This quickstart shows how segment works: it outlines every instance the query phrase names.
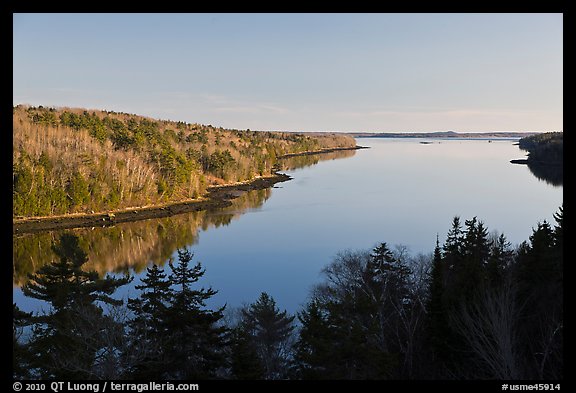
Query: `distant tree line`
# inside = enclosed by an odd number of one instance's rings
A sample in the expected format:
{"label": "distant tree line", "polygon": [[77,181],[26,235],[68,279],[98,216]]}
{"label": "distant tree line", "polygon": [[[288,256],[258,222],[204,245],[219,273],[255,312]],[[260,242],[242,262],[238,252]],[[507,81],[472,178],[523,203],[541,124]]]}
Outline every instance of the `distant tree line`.
{"label": "distant tree line", "polygon": [[529,152],[526,162],[530,170],[536,177],[545,181],[552,185],[559,186],[563,185],[563,132],[548,132],[523,138],[519,140],[519,147],[524,150]]}
{"label": "distant tree line", "polygon": [[519,147],[524,150],[529,152],[528,161],[536,164],[547,165],[563,165],[563,132],[548,132],[546,133],[538,134],[519,139]]}
{"label": "distant tree line", "polygon": [[205,304],[217,291],[197,286],[205,271],[188,249],[178,250],[178,262],[170,261],[168,270],[153,264],[136,287],[140,294],[125,301],[114,297],[116,289],[130,282],[133,277],[101,277],[95,272],[82,270],[87,258],[74,235],[66,234],[52,247],[60,259],[34,273],[23,289],[25,295],[48,302],[50,309],[28,314],[13,304],[13,376],[18,379],[270,379],[530,379],[555,380],[563,378],[563,210],[560,206],[554,227],[546,221],[538,223],[529,239],[513,249],[504,235],[490,234],[484,224],[475,217],[463,222],[456,216],[442,245],[438,238],[433,254],[411,257],[403,247],[390,248],[386,242],[366,251],[341,251],[323,271],[324,279],[314,289],[305,308],[295,315],[280,310],[272,296],[263,292],[254,303],[241,308],[233,318],[225,315],[225,307],[212,310]]}
{"label": "distant tree line", "polygon": [[19,105],[13,108],[13,216],[43,216],[77,212],[98,211],[200,197],[209,185],[248,180],[273,173],[278,157],[286,154],[327,148],[355,146],[354,138],[342,135],[309,135],[281,132],[264,132],[218,128],[214,126],[152,119],[140,116],[107,111],[89,111],[84,109],[29,107]]}

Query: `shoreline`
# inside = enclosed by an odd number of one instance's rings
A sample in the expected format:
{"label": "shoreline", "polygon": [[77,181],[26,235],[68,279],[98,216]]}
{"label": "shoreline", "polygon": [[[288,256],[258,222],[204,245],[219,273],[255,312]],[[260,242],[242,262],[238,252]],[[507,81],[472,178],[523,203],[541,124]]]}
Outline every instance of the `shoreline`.
{"label": "shoreline", "polygon": [[313,151],[309,151],[297,153],[291,153],[276,157],[280,159],[290,158],[300,156],[312,155],[328,153],[340,151],[357,150],[371,148],[367,146],[363,146],[357,145],[353,147],[350,147],[329,148]]}
{"label": "shoreline", "polygon": [[226,207],[232,204],[231,200],[236,198],[244,192],[268,188],[277,183],[293,179],[288,175],[280,173],[274,174],[256,178],[248,182],[209,187],[205,195],[199,198],[163,203],[165,204],[140,207],[134,207],[95,213],[76,213],[54,216],[30,217],[19,219],[13,219],[13,235],[28,233],[35,233],[53,230],[92,227],[112,226],[119,223],[166,217],[189,212],[214,209]]}
{"label": "shoreline", "polygon": [[[13,218],[13,235],[63,229],[69,229],[87,227],[93,227],[112,226],[118,223],[165,217],[189,212],[221,208],[232,205],[231,200],[237,198],[239,194],[244,192],[269,188],[280,182],[285,182],[293,178],[286,174],[276,172],[272,174],[255,178],[249,181],[208,187],[206,194],[200,198],[169,202],[163,204],[139,207],[133,207],[94,213],[73,213],[61,215],[35,217]],[[307,155],[321,154],[344,150],[356,150],[368,147],[356,146],[354,147],[323,149],[318,151],[295,153],[278,157],[279,159]]]}

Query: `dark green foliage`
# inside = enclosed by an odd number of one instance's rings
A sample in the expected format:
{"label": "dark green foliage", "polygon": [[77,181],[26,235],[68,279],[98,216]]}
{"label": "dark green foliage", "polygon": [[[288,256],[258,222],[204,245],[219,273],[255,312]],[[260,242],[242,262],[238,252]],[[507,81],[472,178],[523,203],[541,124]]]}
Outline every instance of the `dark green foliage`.
{"label": "dark green foliage", "polygon": [[554,185],[563,185],[563,132],[548,132],[527,137],[519,140],[519,147],[529,152],[527,162],[529,169],[536,177]]}
{"label": "dark green foliage", "polygon": [[[465,222],[466,228],[462,230],[456,216],[445,242],[443,257],[437,245],[431,274],[428,307],[428,339],[433,350],[432,358],[437,360],[436,376],[451,375],[460,378],[515,378],[519,377],[558,378],[562,375],[562,249],[562,229],[563,213],[561,208],[555,217],[559,225],[554,229],[545,221],[534,230],[529,243],[523,242],[514,253],[504,235],[488,238],[486,228],[474,218]],[[474,365],[472,369],[463,365]]]}
{"label": "dark green foliage", "polygon": [[203,154],[200,159],[200,162],[204,171],[211,173],[219,177],[226,178],[226,173],[230,168],[234,167],[235,163],[236,163],[229,150],[223,151],[217,151],[209,155]]}
{"label": "dark green foliage", "polygon": [[265,372],[252,337],[241,325],[232,330],[230,345],[231,356],[230,354],[231,372],[233,379],[244,380],[260,380],[264,379]]}
{"label": "dark green foliage", "polygon": [[503,244],[495,245],[488,238],[488,233],[483,223],[478,221],[476,217],[465,221],[465,228],[461,227],[459,217],[454,217],[445,242],[443,246],[444,255],[440,257],[439,246],[435,252],[430,288],[428,321],[430,330],[428,337],[432,351],[432,358],[439,360],[435,364],[437,373],[445,373],[468,377],[461,374],[462,363],[473,361],[470,355],[472,351],[460,327],[456,326],[454,320],[458,318],[461,309],[471,307],[477,301],[478,293],[484,291],[490,286],[495,287],[497,282],[490,283],[489,279],[498,279],[503,275],[502,266],[506,251],[505,237],[500,238]]}
{"label": "dark green foliage", "polygon": [[413,318],[417,305],[410,287],[411,271],[401,258],[395,257],[386,244],[381,242],[370,254],[363,252],[348,252],[339,254],[335,261],[324,270],[327,282],[316,287],[316,295],[306,312],[301,315],[302,333],[297,345],[298,358],[304,362],[297,368],[301,376],[312,375],[317,378],[360,379],[380,379],[397,378],[411,372],[414,339],[409,332],[417,328],[418,321]]}
{"label": "dark green foliage", "polygon": [[443,246],[444,253],[446,258],[456,263],[462,255],[463,251],[463,237],[464,237],[461,226],[459,216],[454,216],[451,229],[448,231],[447,238]]}
{"label": "dark green foliage", "polygon": [[524,243],[519,250],[514,272],[517,276],[518,282],[518,298],[522,321],[519,333],[523,340],[522,352],[532,373],[542,379],[555,379],[562,378],[563,316],[563,207],[554,216],[557,222],[556,228],[552,228],[549,223],[545,221],[539,224],[530,237],[530,243]]}
{"label": "dark green foliage", "polygon": [[429,287],[427,303],[427,328],[426,333],[427,339],[430,345],[431,357],[435,366],[449,361],[450,350],[449,343],[450,329],[447,317],[445,301],[446,271],[446,263],[443,259],[438,237],[437,238],[429,281]]}
{"label": "dark green foliage", "polygon": [[[242,317],[240,324],[237,328],[238,333],[243,340],[248,340],[255,349],[263,372],[262,379],[283,379],[287,377],[287,373],[290,349],[290,341],[291,335],[294,329],[293,321],[295,317],[289,316],[285,310],[281,312],[276,305],[275,300],[266,293],[262,292],[258,300],[241,311]],[[237,372],[242,370],[235,369]]]}
{"label": "dark green foliage", "polygon": [[136,146],[135,138],[130,133],[126,127],[123,123],[115,119],[111,119],[109,126],[112,130],[111,139],[116,149],[123,149],[127,150],[128,148]]}
{"label": "dark green foliage", "polygon": [[523,138],[519,140],[519,146],[520,148],[529,152],[528,162],[553,165],[562,165],[563,159],[563,132],[548,132],[546,133],[538,134]]}
{"label": "dark green foliage", "polygon": [[461,263],[454,266],[456,285],[462,289],[462,295],[465,299],[471,296],[475,287],[486,280],[485,269],[488,260],[490,249],[490,245],[488,241],[488,233],[482,222],[478,222],[475,216],[470,220],[466,220],[465,223],[466,228],[464,232],[464,238],[462,244],[462,250],[463,254]]}
{"label": "dark green foliage", "polygon": [[60,116],[60,124],[64,126],[65,126],[78,130],[85,127],[81,118],[81,117],[74,113],[69,113],[71,112],[64,111]]}
{"label": "dark green foliage", "polygon": [[127,360],[130,365],[129,375],[133,378],[180,379],[207,379],[216,378],[226,362],[224,354],[226,328],[219,324],[224,308],[213,311],[205,308],[205,301],[217,293],[211,289],[195,289],[194,284],[205,274],[199,262],[190,267],[193,255],[189,250],[178,250],[178,262],[175,266],[170,262],[171,273],[167,276],[157,265],[148,269],[146,277],[142,280],[143,284],[137,287],[144,292],[140,297],[129,301],[129,307],[136,314],[131,323],[132,341],[132,349]]}
{"label": "dark green foliage", "polygon": [[193,256],[190,250],[178,250],[178,265],[170,263],[171,271],[169,279],[173,287],[169,311],[166,318],[166,329],[169,333],[167,341],[167,355],[170,360],[168,378],[173,379],[202,379],[213,378],[217,377],[218,367],[224,366],[224,336],[226,328],[217,324],[223,316],[224,307],[215,311],[205,309],[205,301],[217,293],[210,288],[193,289],[193,285],[204,275],[200,262],[190,267]]}
{"label": "dark green foliage", "polygon": [[130,342],[130,349],[124,356],[124,360],[128,366],[127,373],[138,380],[148,378],[159,379],[163,377],[165,360],[165,320],[168,312],[170,297],[170,284],[164,271],[156,265],[147,268],[146,276],[140,280],[143,283],[134,287],[141,291],[139,297],[128,300],[128,308],[133,312],[134,316],[130,322],[130,328],[133,338]]}
{"label": "dark green foliage", "polygon": [[554,248],[553,250],[555,258],[559,261],[558,263],[560,272],[562,271],[563,263],[563,249],[564,251],[563,242],[563,206],[560,206],[558,212],[554,214],[554,218],[556,222],[554,229]]}
{"label": "dark green foliage", "polygon": [[80,303],[86,306],[93,304],[98,301],[110,304],[118,304],[122,302],[110,297],[118,287],[132,280],[128,278],[99,278],[96,272],[82,270],[82,266],[87,262],[87,256],[80,246],[78,237],[70,234],[63,234],[60,238],[59,243],[53,244],[53,250],[60,260],[44,267],[30,277],[30,281],[22,288],[23,293],[30,297],[50,302],[55,311],[73,309],[75,304]]}
{"label": "dark green foliage", "polygon": [[386,243],[382,243],[373,249],[365,268],[365,280],[369,288],[370,294],[377,303],[384,303],[388,300],[396,302],[396,307],[401,307],[410,301],[410,295],[408,279],[411,273],[410,269],[400,260],[395,258]]}
{"label": "dark green foliage", "polygon": [[490,247],[489,256],[486,265],[486,275],[488,284],[494,287],[498,287],[504,284],[507,269],[510,267],[514,260],[514,252],[511,247],[511,244],[507,241],[505,236],[502,234],[493,240]]}
{"label": "dark green foliage", "polygon": [[319,300],[314,299],[308,303],[307,308],[298,314],[298,318],[302,326],[300,330],[298,340],[295,346],[295,371],[297,376],[302,379],[338,379],[342,378],[334,364],[336,359],[341,356],[341,352],[336,340],[335,332],[330,326],[327,313],[323,308]]}
{"label": "dark green foliage", "polygon": [[23,343],[21,339],[25,328],[30,324],[31,313],[26,313],[19,309],[19,308],[14,302],[13,307],[13,364],[12,371],[14,379],[29,379],[32,377],[31,372],[31,362],[33,355],[30,351],[28,345]]}
{"label": "dark green foliage", "polygon": [[90,194],[88,186],[88,183],[81,173],[75,171],[72,177],[67,184],[66,189],[67,195],[70,200],[71,205],[75,206],[82,205],[88,202],[90,198]]}
{"label": "dark green foliage", "polygon": [[42,152],[38,160],[38,164],[45,168],[45,170],[49,171],[52,169],[53,165],[48,156],[45,152]]}
{"label": "dark green foliage", "polygon": [[46,110],[48,111],[37,112],[35,113],[33,112],[30,114],[31,120],[34,123],[46,126],[55,126],[57,125],[57,121],[56,116],[51,110]]}
{"label": "dark green foliage", "polygon": [[79,246],[78,237],[65,233],[53,247],[55,254],[59,256],[60,260],[44,267],[30,277],[30,281],[22,288],[24,295],[48,302],[52,308],[47,312],[30,317],[30,322],[33,326],[33,336],[28,345],[30,353],[34,354],[30,361],[31,373],[42,378],[75,379],[91,379],[96,377],[107,364],[110,359],[101,354],[115,344],[108,340],[110,331],[121,328],[105,314],[102,306],[106,304],[113,305],[123,303],[111,296],[118,287],[130,282],[132,278],[99,278],[97,272],[81,270],[87,260],[86,254]]}

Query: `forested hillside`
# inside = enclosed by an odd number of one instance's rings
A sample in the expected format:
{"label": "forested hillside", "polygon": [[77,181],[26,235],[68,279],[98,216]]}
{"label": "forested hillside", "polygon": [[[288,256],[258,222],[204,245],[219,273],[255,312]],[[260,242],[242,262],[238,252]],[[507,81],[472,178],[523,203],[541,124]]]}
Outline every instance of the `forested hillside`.
{"label": "forested hillside", "polygon": [[79,212],[100,211],[202,197],[208,186],[247,180],[271,174],[280,155],[338,147],[352,147],[356,144],[352,137],[341,135],[308,136],[295,133],[225,129],[208,125],[160,120],[119,112],[79,109],[18,106],[13,107],[13,216],[43,216]]}

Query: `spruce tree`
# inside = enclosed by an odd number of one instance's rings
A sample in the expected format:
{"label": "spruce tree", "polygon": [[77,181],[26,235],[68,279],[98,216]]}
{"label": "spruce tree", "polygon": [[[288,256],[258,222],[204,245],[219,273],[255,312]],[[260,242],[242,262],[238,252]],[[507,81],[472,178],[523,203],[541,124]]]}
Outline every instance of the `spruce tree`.
{"label": "spruce tree", "polygon": [[295,348],[295,366],[297,377],[304,379],[337,379],[342,377],[337,372],[336,364],[341,352],[335,337],[334,332],[329,323],[326,310],[318,299],[313,299],[307,304],[306,308],[298,314],[298,319],[302,326],[299,332],[298,338]]}
{"label": "spruce tree", "polygon": [[171,273],[168,278],[171,285],[171,293],[169,306],[164,323],[164,331],[166,335],[165,345],[167,365],[165,377],[171,379],[209,379],[217,377],[225,365],[225,336],[227,329],[219,322],[223,317],[224,306],[214,311],[206,308],[206,301],[218,292],[210,288],[195,289],[194,284],[206,273],[199,262],[190,267],[194,255],[188,249],[178,250],[178,262],[175,266],[170,260]]}
{"label": "spruce tree", "polygon": [[25,328],[30,324],[31,313],[27,313],[23,311],[13,302],[13,345],[12,349],[13,353],[13,362],[12,373],[14,379],[31,379],[30,371],[31,367],[30,361],[32,356],[27,342],[22,342],[21,337]]}
{"label": "spruce tree", "polygon": [[128,299],[128,308],[135,314],[130,322],[131,333],[130,348],[125,354],[125,361],[129,368],[129,372],[132,378],[146,378],[161,379],[164,372],[165,358],[165,322],[170,299],[170,283],[163,269],[154,264],[152,267],[147,268],[146,276],[141,279],[142,284],[134,286],[141,291],[139,297]]}
{"label": "spruce tree", "polygon": [[408,279],[412,271],[400,260],[395,257],[384,241],[373,249],[365,268],[366,278],[365,276],[366,283],[374,292],[374,301],[381,303],[392,302],[401,307],[409,302],[410,298]]}
{"label": "spruce tree", "polygon": [[[562,377],[563,357],[563,290],[562,251],[557,248],[558,229],[553,229],[546,220],[537,225],[529,239],[530,243],[524,246],[519,253],[516,265],[517,278],[519,282],[519,305],[522,309],[521,340],[523,344],[524,355],[531,373],[545,379],[556,379]],[[561,212],[558,216],[560,229],[562,221]]]}
{"label": "spruce tree", "polygon": [[488,285],[493,288],[496,288],[500,286],[504,283],[506,272],[513,262],[514,254],[510,242],[508,242],[504,234],[500,234],[492,243],[490,247],[490,254],[486,266],[486,276],[488,281]]}
{"label": "spruce tree", "polygon": [[433,365],[437,368],[443,363],[448,360],[450,351],[448,339],[450,334],[450,329],[447,319],[448,317],[445,305],[444,290],[445,269],[438,237],[437,235],[436,245],[434,250],[432,266],[429,278],[429,292],[427,302],[427,319],[428,325],[427,334],[432,352]]}
{"label": "spruce tree", "polygon": [[264,370],[264,379],[282,379],[287,376],[290,347],[290,341],[291,335],[295,327],[293,323],[295,316],[289,316],[286,310],[281,312],[277,306],[275,300],[265,292],[262,292],[258,300],[242,310],[242,319],[240,327],[250,336]]}
{"label": "spruce tree", "polygon": [[26,296],[48,302],[51,308],[47,313],[32,316],[30,320],[33,324],[33,335],[29,346],[34,356],[31,360],[32,367],[40,378],[75,379],[91,379],[98,376],[98,370],[103,366],[98,362],[103,361],[102,352],[109,351],[111,343],[106,341],[108,336],[107,330],[120,328],[109,316],[104,315],[103,304],[117,305],[123,302],[112,297],[117,288],[130,282],[131,277],[115,278],[108,276],[101,279],[96,271],[85,271],[81,268],[89,259],[79,245],[79,237],[65,233],[53,247],[53,251],[61,260],[45,266],[31,276],[29,282],[21,289]]}
{"label": "spruce tree", "polygon": [[443,246],[444,255],[449,263],[448,267],[452,269],[455,262],[457,262],[461,256],[463,251],[463,241],[464,237],[460,220],[460,216],[454,216],[452,222],[452,228],[448,231],[446,240]]}
{"label": "spruce tree", "polygon": [[239,326],[231,330],[230,351],[231,375],[233,379],[242,380],[259,380],[264,379],[264,370],[257,351],[256,345],[254,345],[252,336],[240,326]]}
{"label": "spruce tree", "polygon": [[461,263],[455,266],[456,279],[456,283],[460,288],[460,292],[461,300],[469,301],[475,294],[485,283],[485,269],[490,253],[490,245],[487,230],[482,222],[473,217],[471,220],[465,220],[465,227],[462,254],[462,259]]}

